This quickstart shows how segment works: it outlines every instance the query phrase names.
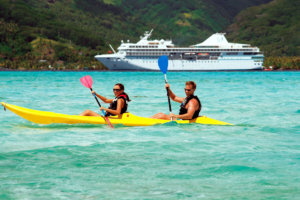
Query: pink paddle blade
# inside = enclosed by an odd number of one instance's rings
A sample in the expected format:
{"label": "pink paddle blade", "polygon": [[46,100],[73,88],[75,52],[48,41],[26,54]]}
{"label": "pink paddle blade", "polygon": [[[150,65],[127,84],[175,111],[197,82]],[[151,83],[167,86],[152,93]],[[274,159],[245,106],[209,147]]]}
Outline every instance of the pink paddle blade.
{"label": "pink paddle blade", "polygon": [[106,121],[111,128],[115,128],[114,127],[109,120],[108,117],[105,117]]}
{"label": "pink paddle blade", "polygon": [[91,87],[92,89],[93,80],[91,76],[90,75],[86,75],[88,76],[85,76],[81,78],[80,79],[81,82],[83,86],[84,86],[90,89]]}

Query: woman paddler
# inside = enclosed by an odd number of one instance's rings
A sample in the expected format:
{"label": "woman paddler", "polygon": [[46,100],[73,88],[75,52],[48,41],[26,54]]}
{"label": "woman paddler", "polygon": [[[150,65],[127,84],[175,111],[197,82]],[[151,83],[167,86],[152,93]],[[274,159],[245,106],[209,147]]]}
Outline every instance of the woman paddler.
{"label": "woman paddler", "polygon": [[[105,112],[106,110],[106,114],[105,116],[117,115],[125,113],[127,110],[128,105],[127,103],[132,100],[130,100],[128,95],[124,92],[124,85],[120,83],[118,83],[114,85],[113,90],[115,97],[114,99],[108,99],[98,94],[94,91],[92,91],[92,94],[95,93],[95,95],[99,98],[105,103],[110,103],[110,104],[109,108],[100,107],[100,112],[102,108]],[[90,110],[85,110],[84,112],[79,115],[83,116],[100,116],[99,114]]]}

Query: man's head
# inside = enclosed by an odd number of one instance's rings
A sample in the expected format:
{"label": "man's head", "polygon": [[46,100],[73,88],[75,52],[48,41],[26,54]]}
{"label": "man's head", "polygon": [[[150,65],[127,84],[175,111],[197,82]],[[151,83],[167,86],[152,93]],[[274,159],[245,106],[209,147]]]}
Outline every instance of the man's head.
{"label": "man's head", "polygon": [[187,81],[185,85],[185,90],[186,96],[188,96],[193,95],[195,90],[196,90],[196,83],[192,81]]}

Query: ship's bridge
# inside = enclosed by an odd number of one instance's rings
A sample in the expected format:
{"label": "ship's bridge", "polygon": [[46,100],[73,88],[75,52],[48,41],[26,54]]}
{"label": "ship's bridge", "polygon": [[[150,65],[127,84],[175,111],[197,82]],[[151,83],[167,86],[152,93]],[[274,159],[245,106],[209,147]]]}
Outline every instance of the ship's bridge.
{"label": "ship's bridge", "polygon": [[137,43],[130,43],[128,39],[127,43],[122,40],[121,43],[120,47],[118,47],[118,48],[119,51],[123,51],[129,49],[145,49],[149,48],[153,49],[162,49],[167,48],[174,47],[174,45],[171,40],[162,40],[164,39],[158,40],[148,40],[149,36],[150,37],[153,30],[153,28],[150,32],[146,31],[143,37],[142,35]]}

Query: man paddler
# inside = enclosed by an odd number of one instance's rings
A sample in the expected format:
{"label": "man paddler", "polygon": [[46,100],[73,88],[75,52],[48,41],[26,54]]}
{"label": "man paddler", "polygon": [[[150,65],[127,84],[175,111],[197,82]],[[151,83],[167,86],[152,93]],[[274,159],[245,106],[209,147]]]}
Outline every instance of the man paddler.
{"label": "man paddler", "polygon": [[179,114],[177,115],[170,113],[169,115],[162,113],[158,113],[151,117],[151,118],[158,119],[162,119],[171,120],[171,118],[174,120],[179,119],[183,119],[187,120],[194,119],[198,117],[201,110],[201,103],[198,97],[193,95],[196,89],[196,83],[192,81],[187,81],[185,84],[185,88],[184,88],[186,96],[185,98],[176,96],[172,91],[169,84],[168,83],[164,86],[169,89],[169,94],[171,99],[176,102],[181,103],[180,108]]}

